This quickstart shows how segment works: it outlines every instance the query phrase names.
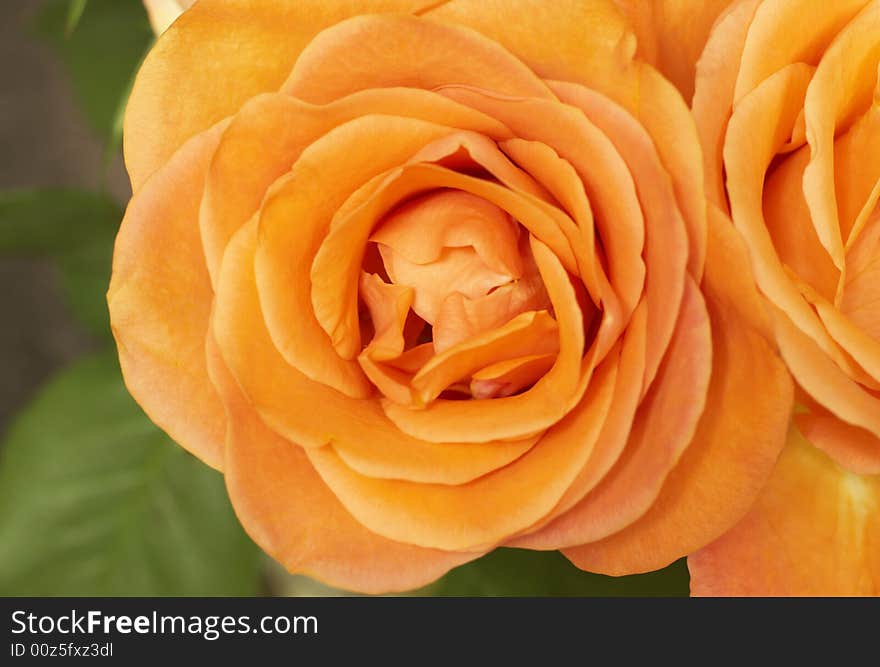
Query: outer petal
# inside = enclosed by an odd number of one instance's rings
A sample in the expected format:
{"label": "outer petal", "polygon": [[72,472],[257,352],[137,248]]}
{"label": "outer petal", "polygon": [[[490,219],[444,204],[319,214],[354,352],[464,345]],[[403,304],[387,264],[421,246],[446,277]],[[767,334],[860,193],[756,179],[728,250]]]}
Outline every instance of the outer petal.
{"label": "outer petal", "polygon": [[425,14],[430,17],[454,24],[471,27],[504,46],[521,59],[542,78],[572,81],[583,83],[600,81],[610,88],[622,73],[631,69],[631,57],[635,49],[635,42],[624,17],[611,0],[555,0],[551,3],[544,0],[452,0]]}
{"label": "outer petal", "polygon": [[728,210],[723,174],[723,149],[726,130],[733,104],[734,94],[741,56],[751,21],[761,0],[741,0],[719,19],[696,65],[696,88],[692,103],[693,112],[703,150],[707,197],[713,203],[724,211]]}
{"label": "outer petal", "polygon": [[209,162],[228,123],[224,122],[193,138],[136,194],[130,203],[116,240],[111,281],[107,297],[112,327],[118,348],[122,370],[128,389],[152,420],[184,447],[215,468],[222,467],[224,412],[207,375],[204,347],[213,296],[198,229],[198,212]]}
{"label": "outer petal", "polygon": [[689,557],[692,595],[823,596],[880,595],[880,476],[857,476],[840,468],[793,429],[772,477],[753,508],[735,528],[707,547]]}
{"label": "outer petal", "polygon": [[234,117],[213,158],[207,179],[200,220],[209,269],[214,280],[227,243],[234,233],[257,211],[271,184],[287,172],[309,146],[338,126],[366,115],[390,114],[428,120],[451,127],[469,127],[493,137],[505,137],[506,130],[499,124],[473,110],[455,103],[440,95],[416,89],[384,88],[363,91],[326,105],[313,105],[280,93],[260,95],[248,101]]}
{"label": "outer petal", "polygon": [[322,32],[303,50],[282,90],[300,99],[318,103],[330,101],[359,90],[388,87],[402,87],[431,89],[450,84],[472,85],[508,95],[553,98],[546,84],[527,67],[497,43],[474,31],[415,17],[391,14],[383,16],[370,15],[354,17]]}
{"label": "outer petal", "polygon": [[306,453],[324,481],[332,488],[342,502],[363,524],[388,537],[409,543],[452,550],[475,549],[493,544],[537,521],[551,510],[589,457],[608,409],[616,375],[616,359],[609,358],[597,371],[582,404],[553,427],[535,447],[511,464],[466,484],[453,486],[368,478],[353,472],[328,448],[309,449]]}
{"label": "outer petal", "polygon": [[654,66],[673,82],[687,100],[693,95],[695,65],[707,41],[712,26],[723,12],[734,0],[615,0],[633,24],[638,41],[637,55]]}
{"label": "outer petal", "polygon": [[713,332],[713,371],[705,410],[694,439],[667,480],[656,502],[639,521],[601,541],[562,552],[582,569],[617,575],[658,569],[712,541],[729,529],[746,513],[772,471],[789,422],[793,390],[791,380],[768,341],[769,331],[760,299],[749,276],[747,255],[739,239],[723,215],[712,214],[704,289]]}
{"label": "outer petal", "polygon": [[803,435],[812,443],[834,459],[838,464],[856,474],[875,475],[880,474],[880,439],[865,430],[848,424],[818,406],[812,406],[809,413],[795,415],[795,423]]}
{"label": "outer petal", "polygon": [[321,30],[356,14],[392,11],[412,12],[434,4],[435,0],[229,0],[201,0],[163,34],[148,55],[137,77],[129,100],[125,118],[125,159],[134,191],[190,137],[232,114],[248,99],[260,93],[278,89],[289,74],[296,59],[308,42]]}
{"label": "outer petal", "polygon": [[247,402],[219,355],[216,344],[208,342],[211,372],[224,401],[229,419],[226,454],[226,482],[231,500],[242,525],[260,546],[292,572],[303,572],[338,587],[371,593],[408,590],[431,582],[453,567],[478,557],[481,553],[459,553],[420,548],[391,541],[368,531],[349,514],[320,479],[301,448],[281,437],[265,426]]}

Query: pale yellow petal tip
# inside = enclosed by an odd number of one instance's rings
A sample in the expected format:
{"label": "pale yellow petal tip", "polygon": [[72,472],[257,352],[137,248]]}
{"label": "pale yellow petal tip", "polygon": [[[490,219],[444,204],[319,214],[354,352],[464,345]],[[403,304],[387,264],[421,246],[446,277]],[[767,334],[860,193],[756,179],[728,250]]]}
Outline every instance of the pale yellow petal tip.
{"label": "pale yellow petal tip", "polygon": [[162,34],[181,14],[192,6],[196,0],[144,0],[144,5],[148,15],[153,30],[156,35]]}

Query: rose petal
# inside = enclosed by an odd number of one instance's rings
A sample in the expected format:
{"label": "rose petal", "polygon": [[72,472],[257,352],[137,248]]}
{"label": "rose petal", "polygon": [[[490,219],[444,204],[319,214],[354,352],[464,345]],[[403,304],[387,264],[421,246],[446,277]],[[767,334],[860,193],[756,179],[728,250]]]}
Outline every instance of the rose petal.
{"label": "rose petal", "polygon": [[216,469],[222,467],[224,416],[222,406],[207,375],[204,348],[213,295],[197,225],[199,205],[209,162],[228,123],[223,122],[187,142],[144,186],[131,200],[116,240],[111,280],[107,296],[111,325],[118,349],[122,371],[128,390],[154,422],[185,448]]}
{"label": "rose petal", "polygon": [[582,377],[581,360],[584,354],[584,336],[582,314],[567,274],[557,259],[546,246],[533,238],[532,247],[559,324],[560,351],[556,362],[551,370],[527,392],[514,396],[486,401],[458,401],[439,399],[423,410],[413,410],[383,400],[384,412],[399,429],[415,437],[431,441],[444,440],[478,442],[495,439],[521,438],[545,429],[560,420],[579,399],[579,382]]}
{"label": "rose petal", "polygon": [[161,36],[146,58],[136,78],[126,109],[124,133],[125,162],[135,192],[188,139],[238,110],[244,102],[260,93],[277,90],[289,74],[299,54],[310,40],[323,29],[349,17],[366,12],[416,11],[435,4],[435,0],[335,0],[331,4],[321,0],[216,0],[199,3],[187,12]]}
{"label": "rose petal", "polygon": [[775,322],[777,339],[782,355],[799,385],[823,406],[848,423],[863,428],[880,438],[880,399],[864,388],[843,371],[805,334],[781,311],[776,310]]}
{"label": "rose petal", "polygon": [[[876,94],[874,103],[843,135],[836,138],[834,152],[835,186],[841,232],[847,248],[851,247],[857,220],[875,188],[880,184],[880,160],[865,160],[864,155],[880,155],[880,94]],[[878,91],[880,91],[880,79],[878,79]]]}
{"label": "rose petal", "polygon": [[327,102],[357,91],[369,88],[402,87],[432,89],[449,84],[473,85],[503,94],[553,99],[552,95],[541,79],[497,43],[472,30],[459,26],[443,25],[427,19],[399,14],[356,16],[323,31],[301,53],[281,91],[310,102]]}
{"label": "rose petal", "polygon": [[712,327],[713,365],[707,403],[693,440],[668,477],[655,503],[637,522],[603,540],[562,551],[566,556],[582,569],[616,575],[650,571],[666,565],[717,538],[743,517],[769,477],[784,440],[792,405],[792,382],[770,343],[768,321],[748,268],[748,254],[724,215],[711,210],[710,217],[709,243],[703,289]]}
{"label": "rose petal", "polygon": [[374,89],[360,92],[325,105],[314,105],[277,93],[260,95],[247,102],[232,120],[212,160],[207,179],[200,217],[200,224],[210,272],[214,281],[226,245],[233,234],[257,211],[271,184],[291,169],[305,148],[337,126],[365,115],[384,114],[427,120],[451,127],[469,127],[494,139],[509,136],[509,131],[497,121],[437,94],[413,89]]}
{"label": "rose petal", "polygon": [[805,170],[803,182],[804,192],[816,232],[837,267],[842,270],[844,266],[844,248],[840,228],[834,179],[834,140],[837,128],[852,120],[852,115],[869,104],[873,93],[880,56],[880,42],[877,38],[877,27],[880,22],[880,2],[875,1],[867,5],[854,19],[843,28],[823,55],[806,95],[804,106],[807,138],[811,149],[811,159]]}
{"label": "rose petal", "polygon": [[752,510],[735,528],[713,543],[688,558],[691,576],[691,594],[701,596],[844,596],[880,594],[880,477],[859,476],[842,470],[793,430],[771,478]]}
{"label": "rose petal", "polygon": [[[355,355],[360,348],[356,285],[351,282],[362,263],[368,240],[376,226],[394,207],[409,197],[444,188],[459,190],[484,199],[507,213],[540,240],[548,245],[569,271],[576,272],[576,261],[564,229],[575,235],[574,223],[556,208],[524,192],[518,192],[491,181],[460,173],[433,164],[413,163],[390,172],[360,206],[335,217],[329,233],[318,250],[310,276],[313,283],[311,298],[315,314],[324,330],[332,333],[331,339],[339,354],[345,358]],[[473,253],[456,254],[447,250],[447,256],[463,260],[455,263],[466,265],[486,283],[476,287],[476,291],[485,292],[492,287],[509,282],[511,277],[491,272]],[[420,283],[430,282],[432,273],[440,281],[444,274],[442,267],[415,267],[395,256],[394,266],[408,271],[409,280],[414,279],[416,271],[430,274]],[[430,290],[421,315],[434,320],[441,296],[445,298],[447,292],[441,281],[436,290]],[[473,298],[479,295],[465,289],[465,295]],[[360,200],[359,192],[353,196]]]}
{"label": "rose petal", "polygon": [[[576,541],[568,538],[570,530],[580,530],[584,527],[577,520],[577,512],[566,514],[602,480],[619,458],[628,441],[641,393],[641,380],[644,376],[644,354],[646,343],[646,308],[643,301],[636,309],[623,337],[613,398],[606,418],[593,449],[586,463],[553,510],[538,522],[507,542],[507,546],[546,550],[553,550],[572,545]],[[574,409],[583,409],[583,405]]]}
{"label": "rose petal", "polygon": [[[309,377],[355,397],[367,397],[373,390],[352,355],[346,358],[340,356],[313,313],[310,274],[311,263],[329,228],[332,215],[351,193],[374,176],[402,163],[425,143],[451,132],[450,128],[419,120],[370,114],[335,128],[305,150],[290,173],[278,181],[267,196],[260,214],[260,235],[255,266],[261,306],[272,339],[286,361]],[[360,262],[353,276],[355,292]],[[290,224],[291,220],[304,221],[299,224]],[[325,167],[329,164],[337,167],[331,170]]]}
{"label": "rose petal", "polygon": [[781,261],[805,282],[827,298],[834,300],[841,273],[834,265],[815,232],[803,191],[803,173],[809,161],[809,148],[804,146],[784,159],[771,173],[764,186],[764,212],[767,229]]}
{"label": "rose petal", "polygon": [[556,353],[530,355],[496,363],[488,366],[473,374],[470,386],[471,393],[474,398],[480,399],[509,396],[534,383],[551,368],[556,358]]}
{"label": "rose petal", "polygon": [[880,207],[873,216],[848,252],[847,259],[849,269],[847,274],[840,305],[841,312],[870,336],[880,341]]}
{"label": "rose petal", "polygon": [[558,324],[546,311],[531,311],[519,315],[497,329],[489,331],[454,346],[431,359],[413,378],[413,386],[421,403],[427,403],[441,394],[443,390],[455,382],[466,379],[481,368],[504,361],[534,354],[556,353],[559,349]]}
{"label": "rose petal", "polygon": [[318,476],[302,449],[267,428],[250,406],[212,344],[208,345],[212,377],[223,397],[229,424],[226,437],[225,476],[228,491],[239,521],[258,545],[292,572],[308,574],[336,587],[368,593],[380,593],[409,590],[429,583],[453,567],[478,557],[480,553],[458,553],[421,548],[392,541],[370,532],[349,514]]}
{"label": "rose petal", "polygon": [[810,408],[810,412],[795,415],[795,423],[804,437],[831,457],[839,465],[856,474],[863,475],[880,475],[880,439],[860,428],[847,424],[817,405]]}
{"label": "rose petal", "polygon": [[480,476],[505,464],[522,454],[535,441],[524,439],[518,442],[438,443],[421,441],[404,434],[385,417],[376,401],[353,399],[320,383],[310,380],[285,362],[272,343],[262,319],[254,275],[254,256],[257,244],[257,222],[253,220],[236,234],[227,251],[220,274],[212,328],[224,360],[253,407],[267,426],[289,441],[307,448],[321,447],[328,443],[343,456],[356,460],[370,460],[373,468],[381,466],[385,476],[431,483],[454,484]]}
{"label": "rose petal", "polygon": [[763,293],[794,322],[796,326],[839,366],[856,372],[827,332],[816,314],[804,300],[780,262],[767,229],[763,213],[764,173],[777,151],[790,136],[790,130],[802,106],[802,99],[812,75],[812,67],[802,64],[795,64],[778,71],[739,102],[730,121],[725,144],[725,167],[727,171],[727,185],[734,224],[748,245],[755,278]]}
{"label": "rose petal", "polygon": [[663,168],[649,135],[627,112],[606,98],[583,87],[570,84],[552,84],[551,87],[561,100],[578,107],[610,138],[632,172],[645,221],[646,298],[648,302],[648,328],[652,332],[646,352],[644,388],[650,387],[673,333],[683,296],[689,251],[688,235],[674,195],[669,177]]}
{"label": "rose petal", "polygon": [[830,3],[819,0],[764,0],[758,8],[750,25],[740,64],[734,98],[736,103],[776,72],[794,63],[817,64],[830,42],[851,19],[867,4],[870,0],[841,0]]}
{"label": "rose petal", "polygon": [[731,6],[730,10],[718,20],[696,65],[696,83],[692,107],[703,151],[707,198],[724,212],[728,211],[727,195],[724,187],[723,164],[723,152],[725,135],[733,105],[735,87],[747,34],[757,8],[763,0],[742,0]]}
{"label": "rose petal", "polygon": [[595,0],[588,2],[577,0],[556,0],[552,3],[541,0],[451,0],[425,13],[429,17],[454,25],[468,26],[506,47],[542,78],[573,81],[592,85],[599,88],[614,86],[618,78],[629,69],[636,44],[625,18],[611,0]]}
{"label": "rose petal", "polygon": [[497,97],[483,91],[460,87],[446,87],[438,92],[500,120],[520,138],[545,143],[573,166],[582,180],[594,209],[595,219],[608,260],[610,281],[623,306],[625,319],[631,313],[640,296],[644,280],[644,266],[641,256],[644,240],[644,222],[631,175],[611,141],[577,109],[543,100],[520,100]]}
{"label": "rose petal", "polygon": [[[372,479],[354,473],[327,448],[307,450],[309,457],[321,476],[347,509],[361,522],[375,532],[403,542],[453,550],[476,549],[478,545],[490,546],[514,532],[536,521],[553,507],[588,457],[607,411],[614,384],[616,359],[610,358],[598,369],[581,407],[556,424],[535,447],[510,465],[466,484],[453,486]],[[493,403],[509,399],[494,399],[480,403]]]}
{"label": "rose petal", "polygon": [[686,100],[690,99],[693,93],[696,64],[708,39],[710,30],[717,19],[734,0],[705,0],[696,3],[689,0],[616,0],[618,4],[632,23],[638,42],[637,56],[655,67],[674,83]]}

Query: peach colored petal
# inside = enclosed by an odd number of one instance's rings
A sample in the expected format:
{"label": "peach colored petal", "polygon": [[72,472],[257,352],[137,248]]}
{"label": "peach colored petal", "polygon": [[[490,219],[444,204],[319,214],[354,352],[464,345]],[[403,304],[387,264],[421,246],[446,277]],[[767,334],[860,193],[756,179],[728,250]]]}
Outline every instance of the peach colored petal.
{"label": "peach colored petal", "polygon": [[[414,310],[421,318],[430,323],[436,320],[442,304],[450,292],[459,293],[470,299],[475,299],[485,295],[495,288],[508,284],[517,277],[507,273],[499,273],[491,269],[472,248],[450,248],[443,251],[437,260],[424,265],[413,263],[384,246],[380,247],[389,277],[396,283],[411,286],[415,290]],[[324,311],[315,311],[318,316],[322,315]],[[324,302],[315,299],[320,305]]]}
{"label": "peach colored petal", "polygon": [[802,106],[802,100],[812,75],[812,67],[802,64],[795,64],[779,70],[738,103],[730,122],[725,144],[725,167],[727,171],[727,185],[734,224],[748,245],[755,278],[763,293],[792,320],[797,327],[840,367],[856,372],[832,339],[816,314],[805,301],[780,262],[767,229],[763,213],[764,175],[778,148],[786,142]]}
{"label": "peach colored petal", "polygon": [[486,366],[528,355],[555,353],[559,350],[558,324],[546,311],[530,311],[517,316],[503,326],[462,342],[437,355],[422,367],[412,380],[413,387],[421,403],[427,403],[441,394],[448,386],[465,379]]}
{"label": "peach colored petal", "polygon": [[735,87],[747,34],[757,8],[762,0],[741,0],[732,6],[713,28],[705,48],[696,65],[696,80],[692,108],[703,150],[707,197],[714,205],[727,213],[728,207],[723,174],[723,152],[725,136],[733,105]]}
{"label": "peach colored petal", "polygon": [[702,156],[697,128],[689,109],[672,84],[650,66],[642,65],[639,69],[637,88],[639,92],[639,104],[630,110],[648,132],[654,142],[658,154],[671,179],[676,199],[684,221],[690,243],[688,271],[697,282],[702,279],[706,254],[707,239],[706,202]]}
{"label": "peach colored petal", "polygon": [[260,95],[247,102],[232,120],[212,160],[207,179],[200,217],[200,224],[212,281],[222,259],[222,253],[232,234],[248,220],[259,207],[270,185],[291,169],[305,148],[335,127],[364,115],[385,114],[423,119],[452,127],[470,127],[493,138],[503,138],[511,134],[500,123],[437,94],[413,89],[378,89],[359,92],[326,105],[312,105],[278,93]]}
{"label": "peach colored petal", "polygon": [[879,206],[847,254],[848,270],[840,304],[841,312],[870,336],[880,341],[880,208]]}
{"label": "peach colored petal", "polygon": [[808,286],[794,279],[799,286],[806,300],[813,306],[832,337],[854,360],[854,364],[858,365],[859,374],[851,377],[872,390],[880,390],[880,340],[872,336]]}
{"label": "peach colored petal", "polygon": [[866,429],[874,435],[880,437],[880,399],[853,380],[832,361],[809,337],[796,327],[784,313],[776,309],[774,319],[777,339],[782,355],[799,385],[818,402],[840,418],[853,425]]}
{"label": "peach colored petal", "polygon": [[[332,215],[352,192],[376,175],[399,164],[426,143],[450,132],[450,128],[424,121],[390,116],[368,115],[341,125],[324,135],[303,152],[292,171],[277,182],[267,195],[260,214],[260,235],[255,266],[261,306],[271,336],[285,360],[309,377],[356,397],[367,397],[373,390],[352,355],[346,359],[340,356],[313,313],[310,274],[311,262],[329,228]],[[356,290],[360,261],[357,272],[351,276]],[[327,164],[337,165],[328,171]]]}
{"label": "peach colored petal", "polygon": [[381,462],[385,476],[428,483],[455,484],[480,476],[516,458],[535,441],[525,439],[518,442],[440,443],[427,442],[406,436],[388,420],[375,400],[353,399],[320,383],[311,380],[286,363],[272,343],[262,319],[254,274],[254,256],[257,244],[257,222],[255,218],[237,233],[226,252],[220,274],[212,326],[222,357],[253,407],[267,426],[284,438],[307,448],[322,447],[329,443],[342,456],[352,460],[368,460],[375,469]]}
{"label": "peach colored petal", "polygon": [[533,384],[551,368],[556,358],[556,353],[530,355],[496,363],[488,366],[473,374],[470,386],[471,393],[474,398],[480,399],[509,396]]}
{"label": "peach colored petal", "polygon": [[579,275],[592,299],[598,306],[599,292],[597,273],[604,271],[597,258],[595,239],[595,223],[591,207],[585,193],[583,183],[570,163],[560,157],[551,147],[539,142],[514,138],[500,144],[501,149],[515,162],[546,188],[575,222],[582,238],[582,243],[572,242],[572,248],[577,258]]}
{"label": "peach colored petal", "polygon": [[625,18],[611,0],[556,0],[550,3],[543,0],[453,0],[439,5],[424,15],[450,24],[467,26],[500,43],[523,61],[542,78],[566,80],[590,84],[597,87],[614,85],[618,77],[629,69],[636,42]]}
{"label": "peach colored petal", "polygon": [[552,511],[535,524],[507,542],[507,546],[546,550],[553,550],[572,545],[578,541],[569,539],[570,532],[584,528],[578,520],[576,511],[568,512],[602,480],[619,458],[628,441],[641,394],[641,380],[644,376],[644,353],[646,342],[646,307],[642,301],[634,312],[632,319],[623,336],[614,393],[607,417],[588,460]]}
{"label": "peach colored petal", "polygon": [[401,87],[431,89],[450,84],[472,85],[506,94],[553,99],[552,95],[541,79],[497,43],[472,30],[459,26],[444,25],[424,18],[396,14],[356,16],[323,31],[301,53],[281,91],[310,102],[326,102],[366,88]]}
{"label": "peach colored petal", "polygon": [[556,257],[544,244],[532,237],[532,249],[545,284],[559,325],[559,339],[560,351],[553,368],[527,392],[514,396],[484,401],[459,401],[439,399],[424,409],[416,410],[383,401],[384,412],[393,423],[405,433],[430,441],[445,440],[471,442],[526,437],[551,426],[564,416],[579,399],[584,386],[581,363],[585,351],[582,315],[568,275]]}
{"label": "peach colored petal", "polygon": [[798,429],[806,439],[829,455],[840,466],[858,475],[880,475],[880,439],[865,430],[845,423],[818,406],[805,413],[795,415],[795,422]]}
{"label": "peach colored petal", "polygon": [[361,296],[369,310],[374,331],[374,336],[365,349],[375,361],[386,361],[402,355],[406,344],[405,335],[405,325],[413,300],[413,290],[405,286],[385,283],[379,276],[362,272],[359,284]]}
{"label": "peach colored petal", "polygon": [[705,0],[697,3],[692,0],[615,0],[632,23],[638,42],[637,56],[654,66],[675,84],[686,100],[690,99],[693,93],[696,63],[708,39],[712,27],[716,20],[734,0]]}
{"label": "peach colored petal", "polygon": [[[347,358],[356,354],[360,347],[360,329],[357,312],[357,290],[351,279],[359,271],[369,239],[375,226],[397,205],[408,198],[442,188],[455,189],[484,199],[507,213],[553,250],[568,271],[576,273],[576,260],[565,231],[575,234],[574,223],[558,209],[524,192],[515,191],[492,181],[452,171],[438,165],[415,162],[389,172],[375,190],[370,191],[362,204],[334,217],[329,233],[316,254],[311,277],[314,284],[311,294],[312,304],[324,330],[332,332],[330,339],[341,357]],[[414,266],[395,255],[392,271],[407,270],[409,281],[416,279],[416,273],[426,274],[419,282],[423,285],[436,278],[437,285],[423,302],[419,302],[418,289],[415,297],[422,316],[434,319],[436,309],[449,292],[443,285],[447,273],[436,265]],[[466,265],[486,282],[464,292],[473,299],[495,286],[509,282],[512,277],[492,273],[472,251],[458,252],[446,250],[446,256],[452,264]],[[360,194],[356,192],[353,199],[361,200]]]}
{"label": "peach colored petal", "polygon": [[479,197],[461,191],[440,191],[406,203],[386,217],[369,239],[374,242],[384,245],[407,260],[416,264],[427,264],[438,259],[444,249],[472,247],[489,269],[519,278],[523,271],[522,262],[517,249],[517,227],[515,222],[498,207]]}
{"label": "peach colored petal", "polygon": [[834,150],[834,181],[837,200],[841,233],[847,249],[851,246],[853,233],[856,229],[856,221],[862,212],[863,208],[880,181],[880,160],[865,160],[866,155],[880,155],[880,80],[878,80],[878,91],[873,105],[843,135],[836,138]]}
{"label": "peach colored petal", "polygon": [[764,0],[758,8],[751,23],[743,52],[736,85],[734,99],[736,103],[776,72],[794,63],[817,64],[831,41],[850,20],[867,4],[870,0],[841,0],[830,3],[823,0]]}
{"label": "peach colored petal", "polygon": [[347,512],[317,474],[301,448],[266,427],[244,397],[213,344],[208,344],[212,378],[222,395],[228,417],[225,462],[227,489],[237,516],[248,533],[258,545],[292,572],[308,574],[334,586],[366,593],[381,593],[407,590],[429,583],[453,567],[478,557],[480,553],[459,553],[426,549],[391,541],[367,530]]}
{"label": "peach colored petal", "polygon": [[673,333],[684,290],[689,251],[688,235],[674,195],[669,177],[663,168],[650,137],[631,115],[607,98],[581,86],[557,83],[550,86],[561,100],[582,109],[589,119],[610,138],[630,169],[644,215],[645,227],[646,298],[648,302],[648,328],[652,332],[646,352],[644,388],[650,387]]}
{"label": "peach colored petal", "polygon": [[765,182],[763,207],[767,229],[780,260],[804,281],[828,299],[834,300],[841,274],[822,245],[815,231],[803,191],[803,174],[809,160],[809,148],[804,146],[784,159],[771,173]]}
{"label": "peach colored petal", "polygon": [[[650,66],[632,61],[636,46],[636,39],[626,18],[611,0],[553,0],[451,0],[426,14],[443,21],[471,27],[506,47],[544,79],[576,82],[609,96],[639,118],[656,143],[661,159],[671,174],[676,194],[689,227],[700,233],[692,240],[690,268],[695,279],[700,279],[705,252],[705,205],[699,140],[687,106],[674,86]],[[550,141],[544,141],[562,155],[560,146]],[[522,132],[516,132],[520,137],[529,138]],[[580,171],[574,160],[568,159]]]}
{"label": "peach colored petal", "polygon": [[185,448],[216,469],[222,467],[224,418],[222,406],[207,375],[204,346],[213,296],[197,226],[199,205],[209,162],[228,123],[223,122],[187,142],[144,186],[131,200],[116,240],[111,280],[107,296],[111,325],[118,349],[122,371],[128,390],[154,422]]}
{"label": "peach colored petal", "polygon": [[692,440],[705,404],[712,364],[712,346],[708,315],[698,288],[690,281],[675,332],[655,383],[639,406],[626,447],[614,466],[596,487],[576,505],[544,531],[543,540],[553,533],[558,541],[557,547],[570,547],[602,539],[625,528],[647,512],[660,493],[666,479]]}
{"label": "peach colored petal", "polygon": [[323,29],[349,17],[366,12],[416,11],[434,4],[436,0],[335,0],[331,4],[321,0],[214,0],[199,3],[187,12],[161,36],[146,58],[137,76],[126,109],[124,133],[125,162],[135,192],[189,138],[235,112],[249,99],[260,93],[277,90],[289,74],[299,54],[310,40]]}
{"label": "peach colored petal", "polygon": [[610,282],[622,304],[625,319],[631,313],[641,294],[644,278],[644,266],[641,256],[644,240],[644,222],[632,178],[625,163],[610,140],[576,108],[535,99],[525,100],[498,97],[484,91],[461,87],[446,87],[439,91],[455,100],[479,110],[501,121],[521,139],[545,143],[573,166],[582,180],[593,207],[596,223],[608,260]]}
{"label": "peach colored petal", "polygon": [[525,275],[514,283],[501,286],[490,293],[477,299],[469,299],[459,292],[452,293],[443,301],[432,327],[434,349],[440,354],[453,345],[485,331],[498,327],[522,312],[548,309],[551,305],[541,278],[533,259],[529,256]]}
{"label": "peach colored petal", "polygon": [[839,468],[825,454],[814,448],[793,429],[771,479],[748,515],[733,530],[687,559],[691,575],[691,594],[699,596],[880,596],[880,477],[855,475]]}
{"label": "peach colored petal", "polygon": [[873,0],[839,33],[823,55],[808,89],[804,103],[807,138],[811,149],[811,159],[804,173],[803,188],[816,233],[837,267],[844,270],[844,248],[839,221],[836,194],[834,186],[834,140],[837,129],[853,119],[853,114],[862,110],[870,103],[873,94],[880,57],[880,41],[877,37],[877,27],[880,22],[880,1]]}
{"label": "peach colored petal", "polygon": [[784,440],[793,401],[792,381],[768,340],[768,321],[748,268],[748,254],[726,218],[712,209],[710,213],[710,234],[703,290],[712,326],[713,366],[707,403],[693,440],[667,479],[656,502],[637,522],[603,540],[564,550],[564,554],[582,569],[616,575],[656,570],[718,538],[744,516],[769,477]]}
{"label": "peach colored petal", "polygon": [[[327,448],[307,450],[307,454],[321,476],[347,509],[368,528],[382,535],[408,543],[454,550],[474,550],[490,546],[514,532],[536,521],[554,506],[589,455],[608,408],[614,384],[616,363],[605,363],[597,372],[582,405],[553,427],[538,444],[510,465],[466,484],[451,486],[367,478],[355,473]],[[492,399],[492,403],[508,399]]]}

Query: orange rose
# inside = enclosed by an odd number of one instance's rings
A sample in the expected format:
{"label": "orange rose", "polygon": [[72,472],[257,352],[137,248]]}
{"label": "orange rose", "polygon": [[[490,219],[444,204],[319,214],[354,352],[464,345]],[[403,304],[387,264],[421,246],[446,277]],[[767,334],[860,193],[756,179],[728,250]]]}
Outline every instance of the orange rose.
{"label": "orange rose", "polygon": [[[708,196],[716,206],[728,211],[747,245],[757,282],[771,305],[780,350],[800,388],[797,428],[773,478],[751,514],[729,535],[691,559],[692,591],[713,594],[880,594],[880,301],[880,86],[880,1],[744,0],[731,5],[717,22],[698,65],[693,109],[704,149]],[[804,438],[824,452],[812,451]]]}
{"label": "orange rose", "polygon": [[126,385],[151,417],[182,445],[224,473],[235,510],[253,539],[285,566],[342,587],[371,592],[414,588],[500,545],[561,550],[581,568],[614,575],[659,569],[715,539],[743,517],[769,476],[785,438],[792,402],[791,381],[769,341],[773,334],[749,272],[745,250],[722,214],[706,207],[697,132],[682,96],[657,71],[633,58],[635,41],[625,18],[610,1],[362,0],[201,0],[161,36],[136,79],[125,122],[125,158],[135,193],[119,233],[108,299]]}

